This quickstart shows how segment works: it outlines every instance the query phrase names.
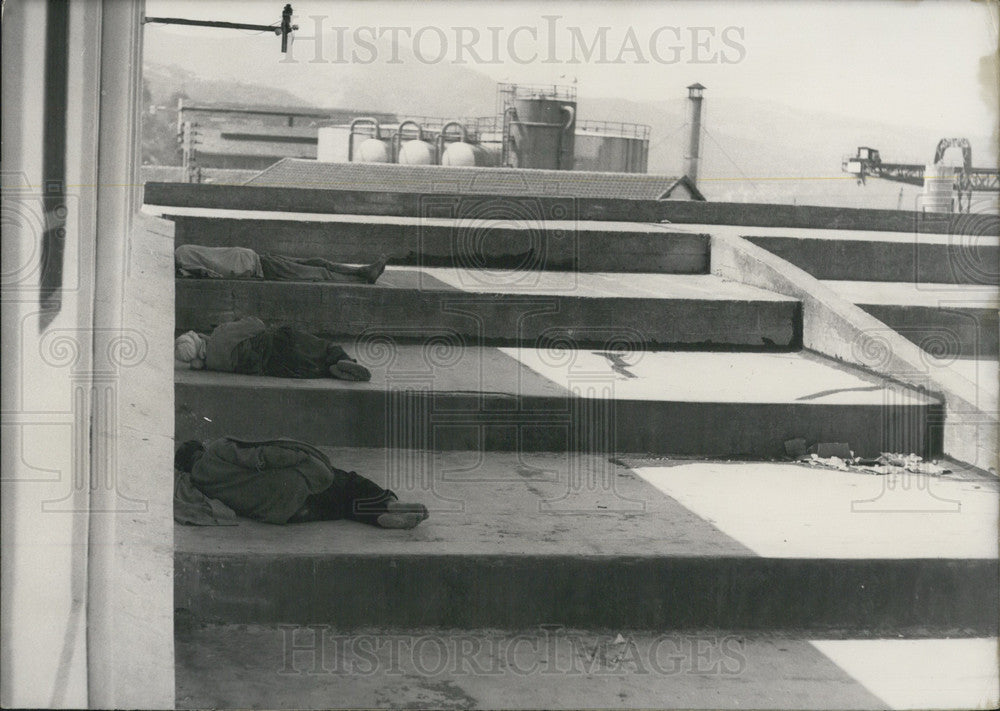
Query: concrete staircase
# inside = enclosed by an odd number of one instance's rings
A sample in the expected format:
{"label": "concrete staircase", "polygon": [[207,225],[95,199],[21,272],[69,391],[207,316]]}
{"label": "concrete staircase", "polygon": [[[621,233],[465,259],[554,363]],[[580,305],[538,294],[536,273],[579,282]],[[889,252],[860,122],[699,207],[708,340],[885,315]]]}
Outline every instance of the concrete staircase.
{"label": "concrete staircase", "polygon": [[[941,450],[928,423],[941,418],[935,399],[858,370],[801,351],[800,304],[795,300],[709,275],[709,235],[656,225],[612,221],[503,225],[495,232],[486,228],[493,222],[396,216],[296,214],[230,211],[179,207],[177,242],[250,246],[261,251],[365,262],[384,252],[393,264],[377,286],[277,282],[177,280],[177,329],[209,329],[217,323],[248,314],[334,336],[375,373],[372,383],[359,386],[335,381],[267,381],[202,373],[178,374],[178,436],[224,431],[245,436],[272,436],[293,423],[297,435],[327,445],[447,449],[618,452],[748,457],[780,457],[787,438],[847,441],[860,453],[903,450],[931,454]],[[603,417],[600,427],[580,425],[587,418]]]}
{"label": "concrete staircase", "polygon": [[829,284],[834,290],[934,356],[954,360],[997,360],[1000,338],[998,327],[1000,276],[1000,240],[991,215],[974,222],[969,216],[968,233],[877,232],[868,230],[839,230],[834,233],[815,229],[740,228],[741,235]]}
{"label": "concrete staircase", "polygon": [[[939,456],[943,405],[936,397],[801,349],[802,305],[796,300],[711,275],[710,225],[655,224],[658,206],[598,200],[576,206],[577,221],[477,221],[474,216],[422,216],[411,198],[245,188],[199,192],[196,186],[148,186],[147,208],[176,219],[178,243],[249,246],[259,251],[359,262],[387,253],[391,267],[377,286],[177,280],[177,330],[202,329],[245,314],[333,335],[374,374],[371,382],[299,381],[183,371],[176,372],[176,438],[295,436],[327,447],[334,460],[429,506],[433,517],[413,531],[373,531],[345,521],[275,528],[243,521],[238,528],[177,528],[175,543],[178,643],[193,660],[221,640],[274,647],[283,630],[320,625],[339,632],[378,629],[419,637],[427,630],[536,630],[542,625],[588,630],[755,632],[796,637],[996,636],[998,598],[996,542],[980,535],[995,523],[996,479],[958,466],[950,479],[885,478],[778,463],[788,439],[848,443],[859,454],[899,451]],[[192,705],[217,702],[193,669],[177,673]],[[783,256],[804,265],[826,242],[797,240]],[[428,697],[443,706],[496,705],[496,697],[444,696]],[[912,253],[912,244],[881,240],[890,263]],[[338,705],[315,688],[290,705]],[[240,695],[237,683],[225,701],[246,705],[274,695]],[[371,692],[355,705],[402,704]],[[821,695],[797,697],[796,707],[829,705]],[[926,516],[934,514],[948,534],[928,534]],[[752,698],[735,689],[733,699],[712,706],[741,706]],[[857,707],[878,704],[855,689]],[[870,271],[851,278],[875,281]]]}

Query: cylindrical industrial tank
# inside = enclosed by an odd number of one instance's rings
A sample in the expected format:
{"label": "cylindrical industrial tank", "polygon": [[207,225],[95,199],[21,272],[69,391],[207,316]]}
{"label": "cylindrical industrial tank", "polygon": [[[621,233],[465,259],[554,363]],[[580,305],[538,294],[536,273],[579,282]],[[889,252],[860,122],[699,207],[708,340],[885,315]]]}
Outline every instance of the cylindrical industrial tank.
{"label": "cylindrical industrial tank", "polygon": [[585,125],[575,136],[574,170],[605,172],[644,173],[646,169],[646,158],[648,154],[648,139],[640,137],[640,126],[624,125],[620,128],[613,126],[595,129]]}
{"label": "cylindrical industrial tank", "polygon": [[391,162],[389,141],[373,138],[369,138],[362,141],[354,151],[352,158],[352,162],[373,163],[386,163]]}
{"label": "cylindrical industrial tank", "polygon": [[923,192],[920,199],[921,209],[926,212],[952,212],[954,207],[953,195],[955,178],[955,171],[954,167],[938,164],[929,164],[925,167]]}
{"label": "cylindrical industrial tank", "polygon": [[434,148],[430,143],[420,140],[410,140],[402,143],[399,149],[397,160],[398,164],[413,165],[430,165],[434,164]]}
{"label": "cylindrical industrial tank", "polygon": [[349,128],[345,126],[330,126],[318,128],[317,160],[324,162],[347,162],[349,151],[348,147],[351,136]]}
{"label": "cylindrical industrial tank", "polygon": [[511,121],[511,128],[518,168],[558,169],[569,170],[573,169],[576,114],[575,102],[539,96],[514,98],[513,105],[515,116]]}
{"label": "cylindrical industrial tank", "polygon": [[502,148],[500,143],[489,143],[473,144],[462,142],[456,142],[449,145],[444,152],[441,164],[445,166],[460,167],[495,167],[500,165]]}

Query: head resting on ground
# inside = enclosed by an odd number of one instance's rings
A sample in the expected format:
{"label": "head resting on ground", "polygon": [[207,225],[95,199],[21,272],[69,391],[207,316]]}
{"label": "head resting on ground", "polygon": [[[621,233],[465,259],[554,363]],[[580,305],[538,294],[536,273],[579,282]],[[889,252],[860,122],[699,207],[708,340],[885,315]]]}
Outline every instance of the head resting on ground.
{"label": "head resting on ground", "polygon": [[207,343],[206,337],[193,331],[188,331],[175,339],[175,359],[182,362],[187,363],[194,369],[203,369],[204,365]]}
{"label": "head resting on ground", "polygon": [[175,456],[174,468],[189,473],[191,472],[194,464],[204,452],[205,448],[201,441],[193,440],[189,440],[181,444],[176,451]]}

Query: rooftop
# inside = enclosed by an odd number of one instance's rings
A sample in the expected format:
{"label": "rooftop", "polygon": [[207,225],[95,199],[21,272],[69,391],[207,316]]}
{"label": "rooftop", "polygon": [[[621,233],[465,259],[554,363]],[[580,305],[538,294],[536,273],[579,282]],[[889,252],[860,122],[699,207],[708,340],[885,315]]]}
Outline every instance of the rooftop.
{"label": "rooftop", "polygon": [[270,186],[324,188],[340,190],[363,190],[371,192],[411,192],[441,194],[487,194],[517,196],[529,195],[578,198],[619,198],[641,200],[656,200],[666,198],[679,185],[684,185],[695,199],[704,199],[686,178],[666,175],[555,170],[404,165],[379,163],[330,163],[297,159],[283,159],[247,182],[250,186]]}

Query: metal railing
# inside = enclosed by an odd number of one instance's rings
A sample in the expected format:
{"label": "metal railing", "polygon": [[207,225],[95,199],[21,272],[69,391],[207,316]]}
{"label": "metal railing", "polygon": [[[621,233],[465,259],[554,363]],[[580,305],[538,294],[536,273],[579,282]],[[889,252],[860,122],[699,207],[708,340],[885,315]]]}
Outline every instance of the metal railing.
{"label": "metal railing", "polygon": [[590,131],[622,137],[648,140],[650,135],[651,129],[650,125],[621,122],[594,120],[578,120],[576,124],[577,131]]}

